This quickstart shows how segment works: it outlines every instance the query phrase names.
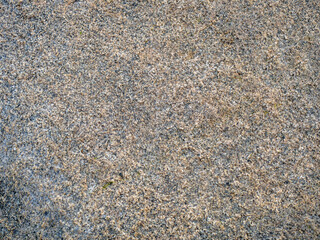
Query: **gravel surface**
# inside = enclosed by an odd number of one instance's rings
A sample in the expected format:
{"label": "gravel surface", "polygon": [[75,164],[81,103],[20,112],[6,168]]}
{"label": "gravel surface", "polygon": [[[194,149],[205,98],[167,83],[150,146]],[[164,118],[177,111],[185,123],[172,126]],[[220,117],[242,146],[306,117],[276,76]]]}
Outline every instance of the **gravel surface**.
{"label": "gravel surface", "polygon": [[320,231],[320,76],[320,4],[318,0],[208,0],[198,1],[118,0],[20,1],[0,0],[0,239],[319,239]]}

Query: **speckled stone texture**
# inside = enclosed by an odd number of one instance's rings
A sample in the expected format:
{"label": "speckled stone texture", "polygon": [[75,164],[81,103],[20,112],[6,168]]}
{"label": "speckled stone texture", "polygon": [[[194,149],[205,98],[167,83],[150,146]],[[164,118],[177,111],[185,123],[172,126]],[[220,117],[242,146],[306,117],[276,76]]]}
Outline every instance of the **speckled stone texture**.
{"label": "speckled stone texture", "polygon": [[320,56],[320,2],[316,0],[271,0],[137,1],[98,0],[82,1],[18,1],[0,0],[0,239],[319,239],[320,229],[320,146],[320,88],[319,84]]}

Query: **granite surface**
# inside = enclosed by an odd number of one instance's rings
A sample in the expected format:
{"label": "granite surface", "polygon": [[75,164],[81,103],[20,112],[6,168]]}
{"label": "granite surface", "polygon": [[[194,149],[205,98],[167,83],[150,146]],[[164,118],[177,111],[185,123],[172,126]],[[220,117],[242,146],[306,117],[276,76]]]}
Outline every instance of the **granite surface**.
{"label": "granite surface", "polygon": [[320,231],[320,85],[320,2],[316,0],[193,0],[159,0],[19,1],[0,0],[0,239],[319,239]]}

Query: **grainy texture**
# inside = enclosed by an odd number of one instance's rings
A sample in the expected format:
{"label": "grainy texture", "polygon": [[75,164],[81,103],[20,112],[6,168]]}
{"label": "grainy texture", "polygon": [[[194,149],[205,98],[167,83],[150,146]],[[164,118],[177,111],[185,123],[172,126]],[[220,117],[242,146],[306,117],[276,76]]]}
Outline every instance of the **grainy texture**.
{"label": "grainy texture", "polygon": [[320,239],[320,195],[319,153],[320,137],[320,88],[319,84],[320,56],[320,4],[318,0],[305,0],[169,1],[96,1],[18,1],[0,0],[0,239]]}

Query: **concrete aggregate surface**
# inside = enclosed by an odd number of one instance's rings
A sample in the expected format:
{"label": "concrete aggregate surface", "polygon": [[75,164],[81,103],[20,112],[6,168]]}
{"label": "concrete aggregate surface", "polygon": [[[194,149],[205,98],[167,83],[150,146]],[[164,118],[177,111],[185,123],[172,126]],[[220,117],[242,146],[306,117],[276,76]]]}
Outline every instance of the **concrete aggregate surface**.
{"label": "concrete aggregate surface", "polygon": [[315,0],[116,0],[20,1],[0,0],[0,239],[320,239],[320,77],[320,2]]}

